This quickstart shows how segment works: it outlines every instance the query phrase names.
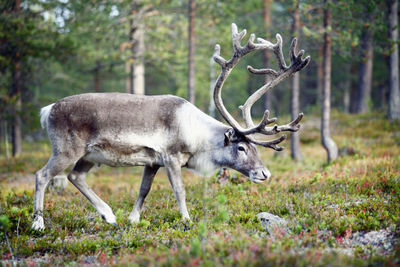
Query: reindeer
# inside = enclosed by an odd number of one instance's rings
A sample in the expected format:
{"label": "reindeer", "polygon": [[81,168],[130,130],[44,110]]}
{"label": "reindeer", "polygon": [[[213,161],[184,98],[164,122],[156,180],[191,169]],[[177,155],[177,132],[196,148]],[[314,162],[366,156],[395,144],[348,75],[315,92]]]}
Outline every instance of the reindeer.
{"label": "reindeer", "polygon": [[[105,164],[111,166],[144,166],[139,194],[129,218],[130,223],[139,223],[141,209],[153,182],[155,176],[160,167],[165,167],[169,181],[173,189],[183,219],[191,220],[185,203],[185,192],[180,169],[184,167],[207,176],[219,167],[229,167],[242,173],[255,183],[260,183],[270,178],[271,174],[262,162],[257,153],[256,145],[274,149],[278,151],[284,149],[278,145],[287,137],[285,135],[269,141],[262,141],[255,138],[254,134],[273,135],[285,131],[298,132],[303,114],[300,113],[296,119],[285,125],[266,126],[275,122],[277,118],[269,118],[269,110],[265,111],[261,121],[256,126],[251,117],[251,107],[264,93],[308,64],[310,57],[302,58],[304,51],[297,52],[297,40],[293,39],[290,50],[290,66],[286,65],[282,51],[282,37],[277,33],[275,44],[260,38],[255,43],[255,35],[251,34],[246,46],[241,46],[241,41],[246,34],[246,30],[239,32],[236,25],[232,23],[233,56],[227,61],[220,54],[220,45],[215,46],[214,60],[221,66],[221,72],[216,80],[213,97],[217,109],[230,126],[224,124],[207,115],[186,100],[172,95],[147,96],[118,93],[91,93],[69,96],[41,109],[41,124],[47,131],[52,147],[52,154],[46,165],[36,173],[33,229],[40,230],[44,229],[43,212],[44,191],[50,180],[73,163],[75,165],[68,175],[69,180],[90,202],[107,223],[116,224],[116,218],[111,208],[90,189],[85,180],[86,173],[96,164]],[[246,127],[242,127],[225,108],[221,96],[221,90],[226,79],[242,57],[256,50],[272,50],[278,59],[279,70],[247,68],[251,73],[269,75],[271,79],[248,98],[244,105],[240,107]]]}

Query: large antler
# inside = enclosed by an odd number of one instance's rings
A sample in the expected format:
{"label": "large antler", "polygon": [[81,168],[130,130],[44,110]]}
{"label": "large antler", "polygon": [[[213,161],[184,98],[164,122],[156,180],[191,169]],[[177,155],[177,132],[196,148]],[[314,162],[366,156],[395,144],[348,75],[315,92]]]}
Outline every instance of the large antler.
{"label": "large antler", "polygon": [[[248,135],[258,133],[268,135],[272,135],[284,131],[298,131],[300,127],[299,123],[303,116],[302,112],[295,120],[285,125],[268,127],[266,126],[276,121],[276,118],[269,118],[269,111],[266,110],[260,123],[256,126],[251,117],[251,108],[256,101],[269,90],[288,77],[304,68],[310,62],[310,57],[302,58],[304,51],[297,52],[297,38],[293,39],[290,50],[290,65],[287,67],[282,50],[282,38],[278,33],[276,36],[277,42],[274,44],[261,38],[257,38],[257,42],[255,43],[255,35],[251,34],[246,46],[242,47],[240,43],[246,34],[246,30],[239,32],[237,26],[233,22],[232,27],[232,39],[234,54],[228,61],[220,56],[220,47],[217,43],[215,47],[214,59],[221,67],[221,72],[217,79],[214,88],[214,101],[218,110],[224,118],[234,129],[238,133],[246,136],[252,143],[266,147],[269,147],[279,151],[283,148],[276,145],[286,139],[285,135],[270,141],[259,141]],[[239,107],[242,111],[243,118],[247,128],[243,128],[226,109],[223,103],[221,95],[221,90],[225,81],[234,67],[235,67],[241,58],[253,51],[266,49],[272,50],[277,57],[280,69],[277,71],[268,68],[264,69],[256,69],[250,66],[246,67],[252,74],[262,74],[271,76],[269,82],[262,86],[248,98],[244,105]]]}

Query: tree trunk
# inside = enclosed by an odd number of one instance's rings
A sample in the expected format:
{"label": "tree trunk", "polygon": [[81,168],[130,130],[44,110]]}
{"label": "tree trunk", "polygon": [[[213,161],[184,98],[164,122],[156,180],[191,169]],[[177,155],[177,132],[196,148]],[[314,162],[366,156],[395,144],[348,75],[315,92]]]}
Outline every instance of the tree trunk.
{"label": "tree trunk", "polygon": [[322,103],[322,99],[323,83],[323,54],[324,48],[323,50],[323,45],[321,44],[318,50],[318,58],[316,64],[317,62],[317,98],[316,102],[319,107]]}
{"label": "tree trunk", "polygon": [[[20,56],[17,50],[14,57],[12,75],[12,86],[9,95],[13,102],[11,110],[12,114],[11,138],[12,146],[12,154],[14,157],[20,155],[22,152],[22,123],[20,115],[21,111],[22,103],[21,96],[22,88],[22,74],[21,69]],[[14,3],[13,12],[20,12],[20,0],[16,0]]]}
{"label": "tree trunk", "polygon": [[[322,101],[323,81],[323,55],[324,51],[323,44],[318,43],[318,57],[316,62],[317,66],[317,91],[316,100],[317,106],[321,106],[322,105]],[[322,17],[324,15],[323,12],[323,8],[319,8],[318,10],[318,14]]]}
{"label": "tree trunk", "polygon": [[400,104],[399,81],[399,70],[398,66],[399,62],[398,55],[398,17],[397,13],[398,9],[398,0],[387,0],[388,10],[388,18],[389,38],[391,42],[391,52],[389,56],[389,81],[388,85],[389,89],[389,106],[388,115],[390,119],[396,119],[400,118]]}
{"label": "tree trunk", "polygon": [[[299,101],[300,81],[300,77],[298,71],[293,76],[292,80],[291,101],[291,114],[292,120],[296,119],[299,113]],[[299,132],[293,132],[291,135],[291,158],[298,161],[301,160],[300,145]],[[293,12],[293,16],[292,33],[293,36],[298,38],[299,34],[300,19],[299,6],[299,0],[295,0],[295,4]]]}
{"label": "tree trunk", "polygon": [[134,42],[133,51],[134,60],[133,63],[133,93],[138,94],[145,95],[145,71],[144,60],[143,55],[145,51],[144,34],[144,26],[141,22],[134,32],[133,37]]}
{"label": "tree trunk", "polygon": [[[125,87],[127,93],[136,94],[145,94],[145,71],[144,60],[143,55],[145,51],[144,34],[144,26],[141,20],[137,26],[131,18],[129,21],[129,31],[128,29],[129,40],[132,56],[127,62],[125,66],[125,70],[127,74]],[[132,10],[132,14],[133,13],[136,6],[134,6]]]}
{"label": "tree trunk", "polygon": [[13,99],[12,109],[11,107],[12,113],[12,127],[11,129],[12,133],[11,137],[12,145],[12,154],[14,157],[20,155],[22,152],[22,123],[20,115],[22,103],[21,98],[21,79],[22,79],[21,75],[20,62],[17,56],[14,63],[14,67],[12,75],[12,88],[9,97]]}
{"label": "tree trunk", "polygon": [[[269,40],[269,36],[270,18],[270,6],[272,2],[272,0],[264,0],[263,15],[264,24],[264,28],[266,35],[266,39]],[[263,104],[263,110],[267,109],[271,110],[271,91],[267,91],[264,95]],[[263,62],[265,67],[268,67],[270,59],[269,51],[265,50],[264,49],[263,58]],[[265,84],[269,82],[269,76],[265,74],[264,78],[264,82]]]}
{"label": "tree trunk", "polygon": [[[129,19],[128,35],[129,39],[129,44],[131,51],[132,55],[131,56],[125,64],[125,70],[127,74],[126,78],[125,87],[127,93],[129,93],[133,94],[134,93],[134,89],[133,85],[134,85],[133,81],[134,77],[134,66],[133,68],[134,56],[133,58],[134,50],[133,52],[134,41],[133,37],[135,29],[133,27],[133,19]],[[131,14],[133,14],[133,10],[132,8]]]}
{"label": "tree trunk", "polygon": [[[361,48],[361,61],[359,69],[359,74],[357,90],[357,106],[356,113],[365,113],[369,110],[368,105],[370,101],[371,91],[372,78],[373,62],[373,32],[370,26],[364,28],[362,35]],[[367,21],[373,22],[373,14],[369,14]]]}
{"label": "tree trunk", "polygon": [[189,0],[189,10],[188,8],[189,21],[188,34],[189,38],[188,43],[189,48],[188,57],[188,101],[194,104],[195,102],[195,64],[194,60],[195,46],[195,34],[194,30],[195,26],[195,0]]}
{"label": "tree trunk", "polygon": [[324,27],[325,31],[324,33],[323,56],[323,80],[322,103],[321,132],[321,139],[323,147],[326,149],[328,162],[330,162],[336,159],[338,155],[338,149],[336,144],[330,136],[330,108],[331,100],[330,102],[331,90],[331,38],[330,34],[331,24],[331,15],[330,4],[331,0],[325,0],[324,3],[325,8],[324,15]]}

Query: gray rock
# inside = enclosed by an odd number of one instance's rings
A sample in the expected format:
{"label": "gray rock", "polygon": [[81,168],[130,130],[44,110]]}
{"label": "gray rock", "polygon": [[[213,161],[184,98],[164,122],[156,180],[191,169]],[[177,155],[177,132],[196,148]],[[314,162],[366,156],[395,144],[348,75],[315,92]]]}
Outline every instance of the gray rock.
{"label": "gray rock", "polygon": [[384,252],[393,250],[395,241],[395,233],[388,228],[382,230],[366,232],[358,232],[352,233],[351,237],[343,239],[343,244],[348,247],[371,247],[377,250],[381,250]]}
{"label": "gray rock", "polygon": [[288,227],[288,222],[284,219],[270,213],[264,212],[262,212],[258,214],[257,213],[257,217],[261,223],[262,226],[265,230],[267,232],[271,235],[276,235],[274,234],[279,233],[283,235],[287,233],[291,233]]}

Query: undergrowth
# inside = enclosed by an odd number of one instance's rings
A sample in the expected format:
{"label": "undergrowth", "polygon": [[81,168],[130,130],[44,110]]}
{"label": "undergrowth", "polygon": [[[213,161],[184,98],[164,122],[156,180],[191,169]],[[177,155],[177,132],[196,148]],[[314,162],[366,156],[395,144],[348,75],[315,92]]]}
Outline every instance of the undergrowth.
{"label": "undergrowth", "polygon": [[[50,152],[49,143],[24,144],[24,154],[19,158],[10,160],[0,157],[0,247],[3,263],[16,258],[21,264],[68,265],[94,264],[123,265],[164,265],[168,266],[193,265],[219,266],[232,265],[242,266],[251,265],[305,266],[382,265],[399,264],[400,249],[398,245],[386,254],[378,253],[372,248],[352,248],[351,253],[341,253],[345,248],[340,240],[353,232],[365,232],[383,229],[399,230],[400,206],[400,127],[398,122],[390,122],[381,117],[335,114],[333,122],[333,137],[341,149],[342,155],[335,163],[325,164],[326,156],[319,140],[319,130],[306,120],[301,135],[303,161],[293,163],[287,151],[279,154],[260,149],[262,159],[273,175],[272,180],[259,185],[253,184],[239,174],[231,172],[232,179],[227,184],[220,184],[215,176],[208,178],[200,178],[186,171],[183,172],[188,208],[193,222],[182,221],[174,195],[163,170],[158,173],[143,210],[140,224],[130,225],[127,219],[139,191],[141,168],[115,168],[105,167],[95,168],[88,176],[88,183],[112,208],[117,217],[117,227],[105,223],[82,195],[71,184],[63,191],[46,190],[44,215],[46,230],[37,232],[31,230],[34,192],[34,173],[44,165]],[[269,212],[288,220],[289,233],[269,235],[261,226],[256,217],[259,212]]]}

